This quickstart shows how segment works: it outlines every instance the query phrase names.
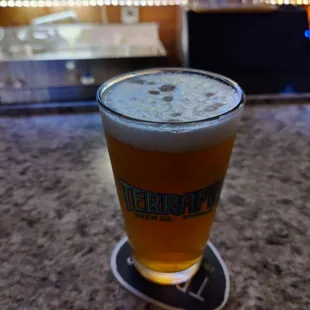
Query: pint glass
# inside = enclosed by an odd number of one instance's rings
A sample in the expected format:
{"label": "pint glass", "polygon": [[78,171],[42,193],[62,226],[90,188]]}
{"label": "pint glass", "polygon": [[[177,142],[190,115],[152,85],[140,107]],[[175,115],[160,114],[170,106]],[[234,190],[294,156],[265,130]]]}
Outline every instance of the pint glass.
{"label": "pint glass", "polygon": [[198,270],[204,249],[208,239],[234,142],[237,127],[244,104],[245,97],[240,87],[233,81],[217,74],[197,70],[168,68],[138,71],[119,76],[104,83],[97,92],[97,97],[116,185],[127,234],[132,248],[134,265],[143,276],[154,282],[164,284],[174,284],[186,281]]}

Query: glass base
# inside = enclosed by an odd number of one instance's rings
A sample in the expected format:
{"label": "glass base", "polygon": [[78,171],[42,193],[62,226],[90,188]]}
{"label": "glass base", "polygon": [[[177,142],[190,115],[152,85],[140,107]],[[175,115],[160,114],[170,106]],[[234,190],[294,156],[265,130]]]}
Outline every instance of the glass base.
{"label": "glass base", "polygon": [[195,264],[188,268],[187,269],[176,272],[161,272],[149,269],[139,262],[137,260],[133,259],[133,261],[134,265],[141,275],[150,281],[163,285],[174,285],[185,282],[191,278],[198,270],[200,266],[201,262],[200,260]]}

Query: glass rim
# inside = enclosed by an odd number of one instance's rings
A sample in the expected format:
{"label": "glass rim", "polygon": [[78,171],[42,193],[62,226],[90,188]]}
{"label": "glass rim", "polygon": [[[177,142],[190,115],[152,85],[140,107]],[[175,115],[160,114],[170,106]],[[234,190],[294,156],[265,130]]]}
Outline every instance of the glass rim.
{"label": "glass rim", "polygon": [[[231,115],[232,113],[242,109],[244,105],[246,97],[244,92],[237,82],[231,79],[220,74],[215,73],[208,71],[194,69],[171,67],[161,68],[146,69],[128,72],[123,74],[118,75],[108,80],[101,85],[98,89],[96,95],[96,99],[99,105],[105,110],[123,119],[142,123],[147,124],[172,125],[170,126],[186,125],[195,124],[203,122],[208,122],[221,119],[222,117]],[[104,103],[103,97],[106,91],[107,91],[113,86],[125,80],[145,75],[153,74],[166,73],[170,73],[181,72],[188,73],[197,74],[212,78],[224,84],[229,86],[235,90],[240,97],[239,102],[231,109],[218,115],[197,120],[181,121],[177,122],[159,121],[146,120],[128,116],[116,111],[112,108],[108,106]]]}

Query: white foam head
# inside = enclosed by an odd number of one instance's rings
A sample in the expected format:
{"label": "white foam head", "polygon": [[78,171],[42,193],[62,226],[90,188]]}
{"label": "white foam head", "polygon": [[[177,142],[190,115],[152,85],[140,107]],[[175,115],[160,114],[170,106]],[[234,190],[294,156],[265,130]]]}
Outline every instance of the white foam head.
{"label": "white foam head", "polygon": [[235,133],[240,113],[242,109],[243,94],[241,89],[233,82],[227,79],[211,73],[184,69],[160,69],[158,70],[147,70],[132,74],[122,76],[107,82],[98,91],[98,99],[105,131],[120,141],[140,148],[161,151],[176,152],[201,149],[219,143]]}

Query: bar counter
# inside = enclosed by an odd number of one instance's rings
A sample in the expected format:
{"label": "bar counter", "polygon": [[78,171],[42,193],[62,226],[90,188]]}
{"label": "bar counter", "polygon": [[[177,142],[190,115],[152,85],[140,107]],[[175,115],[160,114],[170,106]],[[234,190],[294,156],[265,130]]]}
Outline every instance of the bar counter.
{"label": "bar counter", "polygon": [[[71,113],[9,116],[3,113],[0,119],[0,277],[0,309],[17,310],[73,309],[128,310],[157,309],[127,292],[115,279],[110,270],[110,255],[115,244],[125,234],[106,146],[103,136],[99,112]],[[220,252],[228,267],[231,279],[231,291],[226,309],[231,310],[308,310],[310,305],[310,103],[279,102],[248,103],[239,129],[211,236],[211,240]]]}

